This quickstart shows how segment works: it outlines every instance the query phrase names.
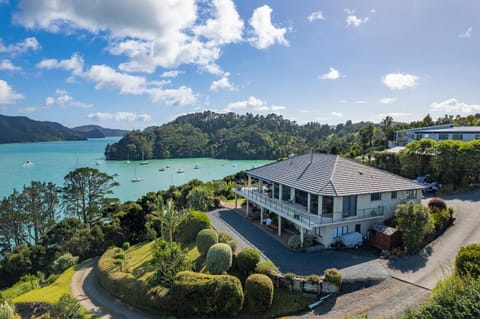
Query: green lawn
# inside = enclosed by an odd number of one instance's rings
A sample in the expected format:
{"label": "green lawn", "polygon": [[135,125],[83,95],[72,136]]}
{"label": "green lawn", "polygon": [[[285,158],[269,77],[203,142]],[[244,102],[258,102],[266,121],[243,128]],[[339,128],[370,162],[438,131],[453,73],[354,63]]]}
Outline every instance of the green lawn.
{"label": "green lawn", "polygon": [[286,288],[276,288],[274,292],[274,296],[272,306],[263,317],[268,318],[275,318],[281,316],[292,315],[304,311],[309,310],[308,305],[316,301],[317,300],[304,296],[300,293],[296,292],[291,292]]}

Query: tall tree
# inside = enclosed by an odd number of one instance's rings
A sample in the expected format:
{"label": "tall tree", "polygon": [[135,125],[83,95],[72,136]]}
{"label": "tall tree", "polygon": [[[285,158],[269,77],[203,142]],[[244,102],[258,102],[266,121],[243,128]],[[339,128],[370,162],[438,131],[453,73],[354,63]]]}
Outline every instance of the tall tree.
{"label": "tall tree", "polygon": [[64,178],[64,186],[62,190],[62,197],[63,205],[67,213],[77,217],[87,226],[89,227],[100,218],[103,210],[110,203],[110,199],[106,198],[105,196],[113,193],[112,188],[120,184],[114,180],[113,177],[94,168],[83,167],[75,170],[67,174]]}
{"label": "tall tree", "polygon": [[[176,227],[181,223],[185,216],[185,211],[181,210],[176,210],[172,199],[168,199],[166,204],[163,208],[163,212],[159,217],[162,223],[169,232],[169,237],[168,239],[170,243],[172,243]],[[163,232],[161,236],[164,236]]]}

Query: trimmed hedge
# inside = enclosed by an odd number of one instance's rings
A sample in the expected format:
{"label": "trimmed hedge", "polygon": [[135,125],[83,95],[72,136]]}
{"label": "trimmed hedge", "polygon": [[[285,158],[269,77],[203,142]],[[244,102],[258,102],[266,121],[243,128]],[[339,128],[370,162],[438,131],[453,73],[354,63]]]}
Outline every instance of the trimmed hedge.
{"label": "trimmed hedge", "polygon": [[249,274],[255,270],[257,264],[259,263],[260,259],[260,254],[256,249],[252,248],[245,248],[240,251],[236,258],[236,264],[238,268],[238,270],[244,274]]}
{"label": "trimmed hedge", "polygon": [[300,235],[296,234],[291,236],[290,236],[287,243],[288,247],[295,250],[301,248],[301,240]]}
{"label": "trimmed hedge", "polygon": [[212,229],[202,229],[198,234],[196,240],[196,244],[199,252],[201,256],[205,256],[207,253],[210,247],[217,243],[218,243],[218,235],[216,231]]}
{"label": "trimmed hedge", "polygon": [[262,274],[253,274],[248,277],[245,284],[246,294],[246,300],[247,306],[249,311],[255,313],[264,313],[271,307],[273,299],[274,289],[273,283],[271,279],[267,276]]}
{"label": "trimmed hedge", "polygon": [[231,247],[227,244],[223,243],[218,243],[212,246],[211,246],[207,253],[206,263],[206,267],[207,271],[211,274],[220,274],[227,271],[232,265],[232,251]]}
{"label": "trimmed hedge", "polygon": [[480,277],[480,244],[476,243],[461,247],[456,257],[455,262],[455,269],[458,274],[463,277],[470,276],[475,279]]}
{"label": "trimmed hedge", "polygon": [[9,303],[6,301],[4,301],[4,302],[0,304],[0,319],[15,319],[15,307],[14,305]]}
{"label": "trimmed hedge", "polygon": [[257,264],[255,271],[258,273],[263,274],[268,276],[272,276],[279,273],[279,271],[278,269],[272,261],[268,260],[269,261],[264,261]]}
{"label": "trimmed hedge", "polygon": [[210,221],[207,214],[202,212],[196,211],[191,211],[182,222],[177,229],[177,233],[180,241],[185,244],[193,242],[196,238],[199,232],[204,229],[210,228]]}
{"label": "trimmed hedge", "polygon": [[171,304],[175,312],[181,317],[205,315],[217,316],[221,315],[230,317],[239,314],[243,306],[244,296],[241,284],[238,278],[228,275],[211,275],[185,271],[178,273],[169,293],[171,297]]}

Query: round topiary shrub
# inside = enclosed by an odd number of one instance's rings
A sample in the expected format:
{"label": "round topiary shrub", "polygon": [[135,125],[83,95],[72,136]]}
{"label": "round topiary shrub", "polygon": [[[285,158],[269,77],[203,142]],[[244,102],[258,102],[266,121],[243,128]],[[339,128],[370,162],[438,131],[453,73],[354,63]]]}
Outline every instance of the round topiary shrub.
{"label": "round topiary shrub", "polygon": [[206,263],[206,267],[207,271],[211,274],[220,274],[226,272],[232,265],[232,251],[229,245],[224,243],[218,243],[212,246],[211,246],[207,253]]}
{"label": "round topiary shrub", "polygon": [[263,313],[267,311],[270,307],[272,303],[273,299],[274,288],[272,280],[268,276],[261,274],[253,274],[248,277],[246,281],[245,287],[246,291],[246,297],[247,307],[250,312],[257,313]]}
{"label": "round topiary shrub", "polygon": [[443,210],[447,209],[447,207],[446,203],[443,199],[436,197],[434,198],[432,198],[428,203],[428,208],[431,210],[437,209],[439,210]]}
{"label": "round topiary shrub", "polygon": [[471,276],[472,278],[476,278],[480,277],[480,244],[476,243],[461,247],[456,257],[455,262],[455,269],[457,273],[461,276]]}
{"label": "round topiary shrub", "polygon": [[216,231],[212,229],[202,229],[198,234],[196,240],[196,244],[199,252],[201,256],[205,256],[207,253],[210,247],[217,243],[218,243],[218,235]]}
{"label": "round topiary shrub", "polygon": [[15,306],[6,301],[2,302],[4,303],[0,303],[0,318],[3,319],[15,319]]}
{"label": "round topiary shrub", "polygon": [[238,270],[244,274],[248,274],[254,271],[257,264],[259,263],[260,259],[260,255],[258,251],[256,249],[252,248],[243,248],[237,256],[236,261],[238,269]]}
{"label": "round topiary shrub", "polygon": [[65,253],[59,257],[53,262],[51,266],[51,270],[56,274],[60,274],[62,273],[68,268],[77,264],[79,259],[79,257],[75,256],[73,256],[69,253]]}
{"label": "round topiary shrub", "polygon": [[338,269],[334,268],[328,268],[330,269],[326,269],[324,273],[325,281],[337,285],[337,287],[340,287],[342,283],[342,275],[340,271]]}
{"label": "round topiary shrub", "polygon": [[218,242],[223,243],[227,243],[232,240],[233,240],[232,236],[230,234],[223,232],[218,232]]}
{"label": "round topiary shrub", "polygon": [[269,261],[263,261],[258,263],[255,270],[258,273],[263,274],[268,276],[272,276],[279,273],[279,271],[278,269],[272,261],[268,260]]}
{"label": "round topiary shrub", "polygon": [[300,235],[293,235],[288,238],[288,243],[287,243],[289,248],[293,249],[297,249],[301,248],[301,242]]}
{"label": "round topiary shrub", "polygon": [[128,241],[126,243],[125,241],[122,245],[122,249],[126,251],[127,250],[129,249],[131,245],[130,244]]}
{"label": "round topiary shrub", "polygon": [[182,222],[177,229],[177,231],[179,238],[182,243],[189,243],[195,240],[197,235],[201,230],[205,229],[210,228],[210,221],[207,214],[202,212],[196,211],[191,211],[187,216]]}

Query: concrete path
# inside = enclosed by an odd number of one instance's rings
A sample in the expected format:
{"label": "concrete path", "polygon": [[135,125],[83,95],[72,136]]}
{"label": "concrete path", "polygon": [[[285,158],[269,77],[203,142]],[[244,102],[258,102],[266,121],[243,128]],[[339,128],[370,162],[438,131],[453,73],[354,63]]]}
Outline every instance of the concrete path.
{"label": "concrete path", "polygon": [[315,252],[307,253],[292,251],[287,248],[271,236],[257,228],[252,222],[242,216],[234,210],[226,209],[221,209],[208,213],[212,224],[217,230],[226,231],[233,235],[235,239],[239,242],[239,248],[252,247],[256,248],[267,258],[274,262],[281,271],[285,273],[292,272],[300,275],[319,274],[323,274],[325,269],[333,267],[337,268],[341,270],[346,280],[353,279],[383,280],[388,278],[388,273],[385,268],[378,260],[375,256],[371,256],[354,251],[350,253],[339,251],[326,250]]}
{"label": "concrete path", "polygon": [[[438,281],[443,279],[451,273],[456,255],[460,247],[473,243],[480,243],[480,190],[476,190],[460,194],[455,194],[442,197],[446,202],[448,207],[452,207],[455,211],[454,216],[456,220],[453,225],[447,231],[416,255],[410,256],[384,261],[392,276],[429,289],[433,289],[436,285]],[[429,198],[424,200],[424,204],[428,204]]]}
{"label": "concrete path", "polygon": [[117,319],[150,319],[157,318],[156,316],[147,314],[137,310],[116,299],[104,291],[99,285],[95,273],[97,259],[96,259],[86,264],[74,274],[71,284],[71,290],[74,297],[79,301],[81,305],[97,318],[105,319],[109,319],[113,318]]}

